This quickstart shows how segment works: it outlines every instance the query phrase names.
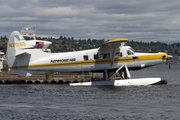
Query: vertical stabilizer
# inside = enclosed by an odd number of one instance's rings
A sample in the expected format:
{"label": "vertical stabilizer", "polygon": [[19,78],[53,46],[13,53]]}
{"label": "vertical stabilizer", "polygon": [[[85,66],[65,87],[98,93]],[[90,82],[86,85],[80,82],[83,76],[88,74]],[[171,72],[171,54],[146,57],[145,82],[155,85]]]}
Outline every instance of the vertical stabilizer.
{"label": "vertical stabilizer", "polygon": [[33,71],[28,71],[28,69],[24,70],[26,69],[18,69],[19,66],[28,66],[30,62],[31,56],[31,55],[32,54],[28,53],[28,49],[32,49],[33,47],[33,46],[28,44],[21,34],[17,31],[13,31],[15,32],[12,32],[9,38],[9,40],[7,46],[7,57],[9,69],[10,67],[13,71],[14,72],[22,76],[31,76],[33,73]]}

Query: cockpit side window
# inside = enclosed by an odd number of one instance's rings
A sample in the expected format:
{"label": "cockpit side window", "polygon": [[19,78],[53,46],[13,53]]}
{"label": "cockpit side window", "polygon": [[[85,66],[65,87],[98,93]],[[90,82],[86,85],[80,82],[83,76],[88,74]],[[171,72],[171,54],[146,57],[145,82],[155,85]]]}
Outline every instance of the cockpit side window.
{"label": "cockpit side window", "polygon": [[127,52],[128,55],[133,55],[134,53],[130,50],[132,49],[128,49]]}
{"label": "cockpit side window", "polygon": [[94,60],[97,60],[98,58],[98,54],[94,54]]}
{"label": "cockpit side window", "polygon": [[115,52],[115,58],[123,57],[122,56],[122,52]]}

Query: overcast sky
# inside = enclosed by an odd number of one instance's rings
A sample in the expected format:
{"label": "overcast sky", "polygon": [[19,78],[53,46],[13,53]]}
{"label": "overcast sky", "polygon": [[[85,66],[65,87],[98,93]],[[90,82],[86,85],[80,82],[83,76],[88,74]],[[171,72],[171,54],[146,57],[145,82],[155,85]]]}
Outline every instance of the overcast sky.
{"label": "overcast sky", "polygon": [[36,36],[51,36],[55,38],[61,36],[72,37],[72,36],[76,39],[89,39],[87,38],[96,39],[103,39],[108,40],[119,38],[126,38],[130,40],[148,42],[156,42],[158,41],[168,43],[180,42],[180,0],[0,0],[0,36],[5,36],[5,34],[8,38],[12,31],[16,30],[19,31],[21,27],[28,25],[35,28]]}

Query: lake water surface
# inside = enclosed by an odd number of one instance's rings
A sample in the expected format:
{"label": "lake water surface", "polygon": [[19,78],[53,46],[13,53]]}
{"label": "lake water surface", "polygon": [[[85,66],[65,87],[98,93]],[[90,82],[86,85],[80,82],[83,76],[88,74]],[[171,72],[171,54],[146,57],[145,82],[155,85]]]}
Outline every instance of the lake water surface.
{"label": "lake water surface", "polygon": [[166,85],[147,86],[125,87],[96,86],[88,87],[71,87],[67,85],[42,85],[44,84],[36,85],[33,84],[29,85],[26,84],[22,85],[0,85],[0,120],[180,120],[180,65],[172,65],[170,70],[168,69],[168,65],[160,65],[156,66],[137,71],[131,71],[132,77],[160,77],[163,79],[167,80],[168,84]]}

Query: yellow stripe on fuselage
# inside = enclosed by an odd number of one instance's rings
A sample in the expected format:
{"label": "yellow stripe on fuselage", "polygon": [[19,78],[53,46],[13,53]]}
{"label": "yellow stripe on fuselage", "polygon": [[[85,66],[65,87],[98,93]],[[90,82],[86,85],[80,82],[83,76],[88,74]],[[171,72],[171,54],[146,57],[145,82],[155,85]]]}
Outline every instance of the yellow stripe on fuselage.
{"label": "yellow stripe on fuselage", "polygon": [[[106,64],[111,63],[111,59],[102,59],[98,60],[94,60],[80,61],[70,62],[56,63],[40,64],[34,65],[18,66],[8,67],[11,69],[16,69],[31,68],[38,68],[53,67],[68,66],[84,65],[100,64]],[[152,60],[158,59],[162,59],[162,56],[165,56],[163,55],[167,56],[167,54],[157,54],[155,55],[140,56],[136,56],[140,59],[132,59],[132,57],[116,58],[114,59],[114,63],[127,62],[141,61]]]}

